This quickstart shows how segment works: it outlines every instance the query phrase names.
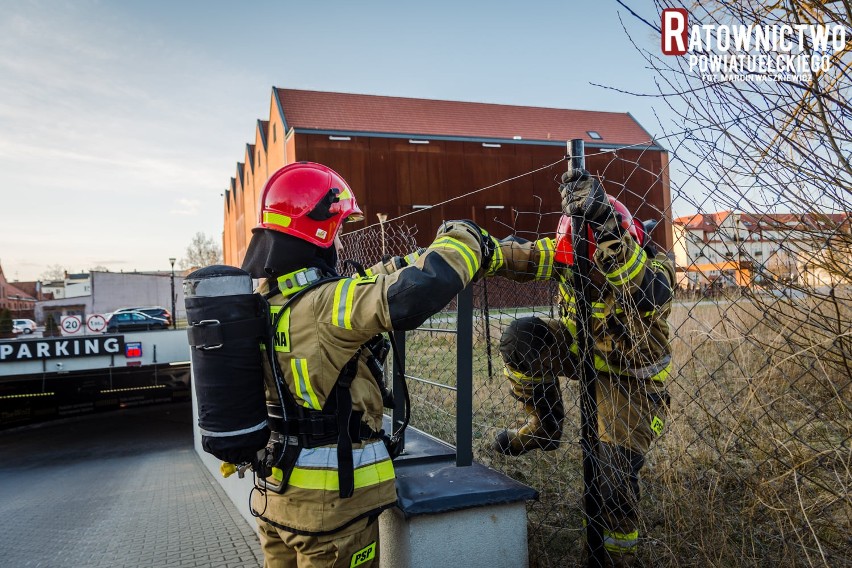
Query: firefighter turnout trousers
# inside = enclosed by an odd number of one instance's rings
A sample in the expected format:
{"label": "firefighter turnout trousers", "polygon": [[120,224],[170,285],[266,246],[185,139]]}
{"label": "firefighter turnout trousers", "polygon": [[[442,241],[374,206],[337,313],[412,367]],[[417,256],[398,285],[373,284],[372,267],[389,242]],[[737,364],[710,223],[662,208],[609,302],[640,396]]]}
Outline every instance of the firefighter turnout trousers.
{"label": "firefighter turnout trousers", "polygon": [[[623,565],[620,558],[634,555],[638,539],[639,472],[653,440],[661,434],[668,412],[667,395],[664,383],[648,379],[639,379],[599,370],[596,382],[596,397],[598,413],[598,432],[601,443],[598,457],[599,487],[602,495],[605,545],[613,566]],[[558,377],[577,378],[580,363],[570,331],[559,319],[528,317],[512,321],[501,338],[501,351],[512,396],[521,400],[527,415],[526,423],[518,429],[501,432],[495,442],[495,449],[509,455],[518,455],[534,449],[551,450],[558,448],[564,413]]]}

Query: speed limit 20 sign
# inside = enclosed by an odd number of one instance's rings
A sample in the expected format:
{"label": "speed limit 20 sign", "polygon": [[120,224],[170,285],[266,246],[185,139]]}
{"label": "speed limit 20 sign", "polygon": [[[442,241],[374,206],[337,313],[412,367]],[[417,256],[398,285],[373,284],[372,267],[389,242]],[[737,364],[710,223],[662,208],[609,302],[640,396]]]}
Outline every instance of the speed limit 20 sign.
{"label": "speed limit 20 sign", "polygon": [[60,327],[63,335],[71,335],[79,333],[82,329],[82,321],[80,316],[74,315],[69,315],[67,316],[63,316],[60,321]]}

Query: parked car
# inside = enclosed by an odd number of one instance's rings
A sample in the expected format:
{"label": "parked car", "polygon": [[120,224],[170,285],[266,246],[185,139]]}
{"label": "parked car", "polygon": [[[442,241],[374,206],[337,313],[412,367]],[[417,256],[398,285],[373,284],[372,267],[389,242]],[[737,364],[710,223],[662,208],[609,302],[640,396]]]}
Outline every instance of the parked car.
{"label": "parked car", "polygon": [[13,319],[13,333],[18,333],[31,334],[36,331],[37,326],[33,320],[29,319]]}
{"label": "parked car", "polygon": [[154,317],[139,311],[127,311],[125,312],[114,312],[109,318],[107,322],[106,333],[117,333],[129,331],[137,331],[159,329],[167,329],[169,326],[169,321],[163,318]]}
{"label": "parked car", "polygon": [[165,319],[170,326],[173,323],[172,314],[165,308],[157,306],[151,306],[147,307],[133,307],[119,308],[112,313],[117,313],[140,312],[152,317],[157,318]]}

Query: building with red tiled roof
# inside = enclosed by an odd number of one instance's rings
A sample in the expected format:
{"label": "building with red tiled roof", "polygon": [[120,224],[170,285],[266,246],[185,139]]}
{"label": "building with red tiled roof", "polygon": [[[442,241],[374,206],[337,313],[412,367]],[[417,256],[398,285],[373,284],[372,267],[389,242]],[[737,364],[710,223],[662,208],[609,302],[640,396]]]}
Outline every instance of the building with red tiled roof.
{"label": "building with red tiled roof", "polygon": [[34,319],[34,315],[36,302],[36,298],[20,288],[16,285],[7,281],[0,265],[0,310],[7,309],[11,312],[13,318],[21,318]]}
{"label": "building with red tiled roof", "polygon": [[793,230],[818,230],[840,228],[849,223],[852,214],[828,214],[812,212],[802,213],[765,213],[761,214],[740,212],[735,213],[729,209],[721,212],[698,214],[676,218],[673,223],[691,231],[700,231],[705,233],[704,239],[711,239],[709,235],[725,225],[727,220],[734,214],[737,223],[741,224],[744,229],[756,234],[781,229],[786,231]]}
{"label": "building with red tiled roof", "polygon": [[45,294],[43,290],[41,281],[16,281],[12,284],[20,290],[39,301],[52,298],[52,294]]}
{"label": "building with red tiled roof", "polygon": [[290,129],[353,135],[370,134],[425,136],[448,139],[492,140],[496,142],[521,141],[557,141],[561,144],[570,139],[583,138],[588,144],[607,145],[615,147],[636,145],[647,146],[657,144],[650,135],[627,113],[618,113],[423,99],[284,89],[276,89],[285,129]]}
{"label": "building with red tiled roof", "polygon": [[349,182],[366,217],[359,226],[377,223],[377,214],[384,214],[390,220],[407,214],[406,223],[420,227],[419,234],[426,240],[443,219],[469,217],[499,237],[514,232],[531,237],[542,232],[555,232],[560,204],[556,181],[565,169],[566,141],[579,137],[586,142],[586,169],[603,177],[606,190],[620,198],[638,217],[664,219],[654,236],[666,249],[671,247],[670,226],[664,217],[669,208],[668,154],[629,113],[618,113],[272,88],[268,119],[256,121],[254,136],[225,193],[223,247],[225,263],[240,265],[258,215],[257,205],[264,182],[280,167],[301,160],[321,162],[335,169]]}

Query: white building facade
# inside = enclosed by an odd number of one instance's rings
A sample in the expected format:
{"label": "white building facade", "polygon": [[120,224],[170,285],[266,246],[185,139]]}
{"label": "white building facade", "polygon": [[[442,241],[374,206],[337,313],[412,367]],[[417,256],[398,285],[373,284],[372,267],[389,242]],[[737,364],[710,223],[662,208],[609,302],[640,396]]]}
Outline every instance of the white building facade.
{"label": "white building facade", "polygon": [[678,269],[678,284],[684,288],[712,285],[727,286],[742,286],[772,282],[795,283],[806,285],[830,285],[849,280],[849,236],[851,215],[847,214],[754,214],[730,211],[681,217],[673,220],[673,248]]}
{"label": "white building facade", "polygon": [[66,282],[64,290],[52,300],[38,302],[36,306],[36,320],[42,323],[46,317],[52,317],[58,322],[62,316],[73,315],[84,317],[88,315],[109,313],[123,307],[159,306],[168,309],[177,321],[185,318],[183,287],[183,276],[179,274],[174,275],[174,312],[172,294],[172,274],[164,272],[100,272],[96,271],[86,274],[86,278],[77,278]]}

